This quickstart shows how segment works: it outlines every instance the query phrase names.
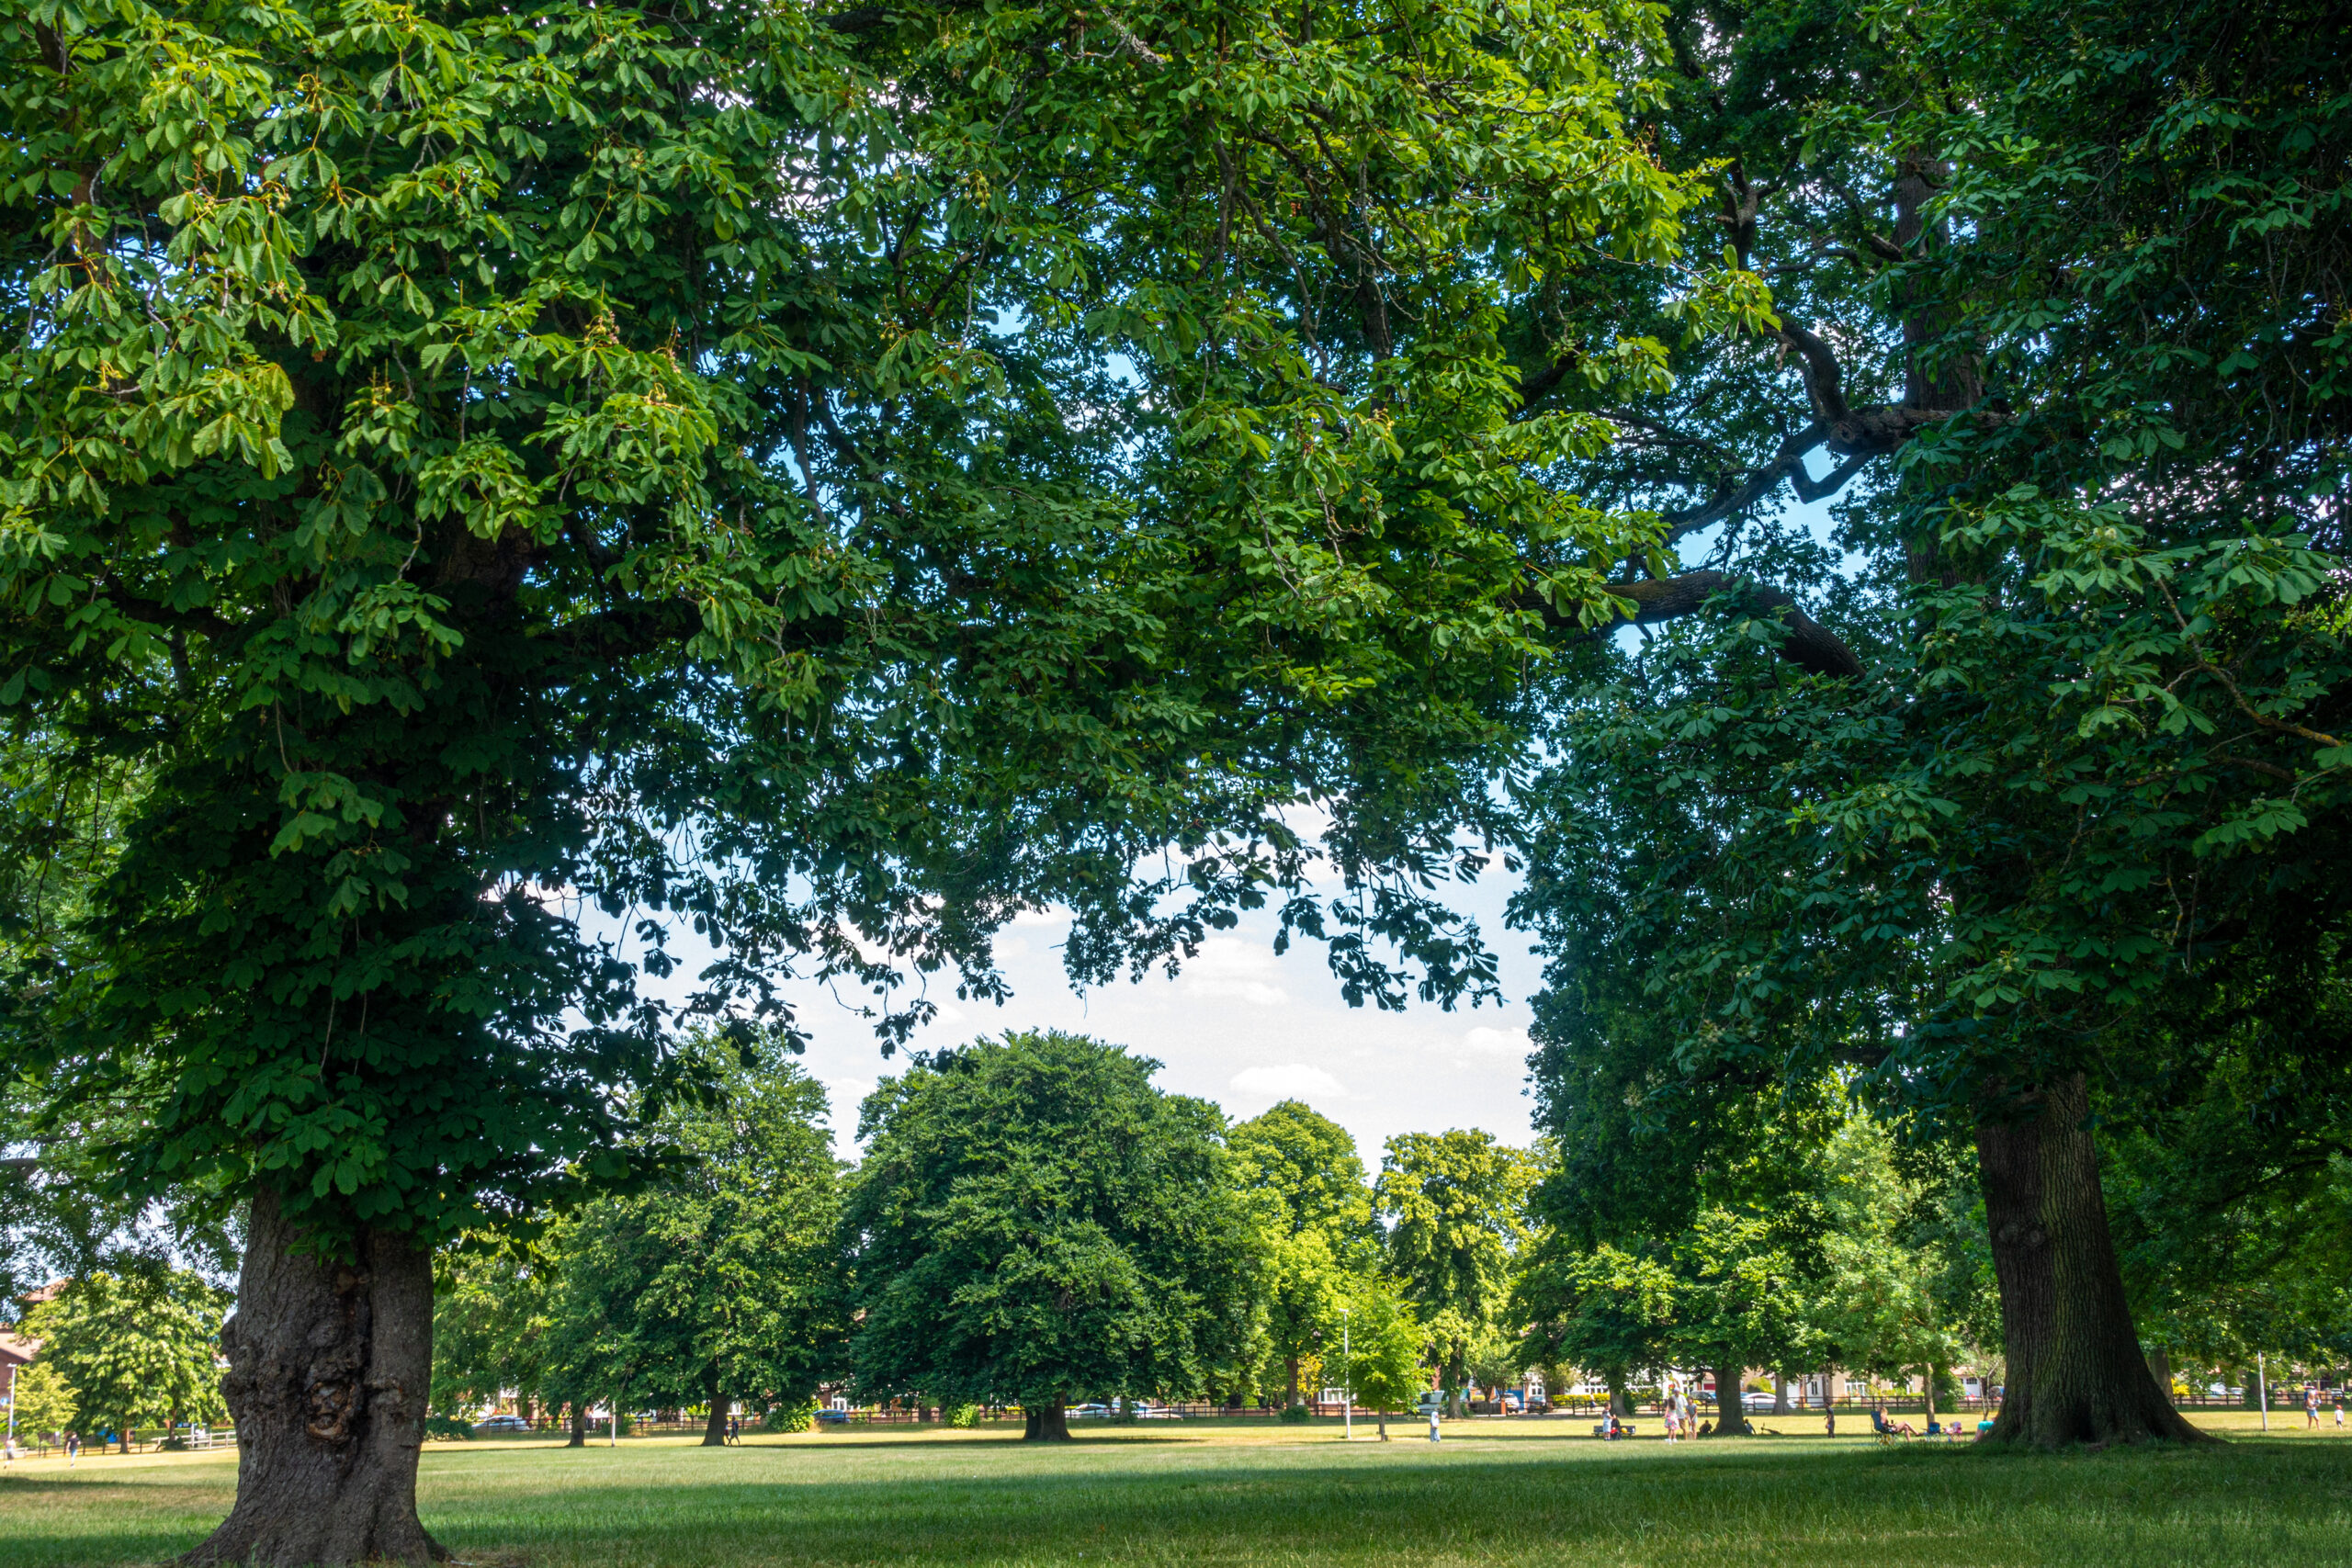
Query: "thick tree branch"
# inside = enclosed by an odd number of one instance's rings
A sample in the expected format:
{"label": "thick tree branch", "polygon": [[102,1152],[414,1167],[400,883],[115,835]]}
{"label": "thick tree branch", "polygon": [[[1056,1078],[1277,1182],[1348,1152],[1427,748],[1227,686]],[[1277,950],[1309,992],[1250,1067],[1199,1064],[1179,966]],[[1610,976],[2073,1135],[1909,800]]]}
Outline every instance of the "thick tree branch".
{"label": "thick tree branch", "polygon": [[[1787,629],[1781,656],[1811,673],[1841,678],[1858,678],[1864,672],[1860,660],[1838,636],[1804,614],[1789,593],[1773,587],[1716,570],[1701,570],[1667,579],[1609,584],[1610,593],[1635,604],[1633,625],[1654,625],[1695,614],[1718,595],[1733,595],[1737,607],[1754,616],[1777,620]],[[1604,634],[1618,622],[1594,631],[1530,592],[1523,602],[1542,612],[1548,626],[1589,637]]]}

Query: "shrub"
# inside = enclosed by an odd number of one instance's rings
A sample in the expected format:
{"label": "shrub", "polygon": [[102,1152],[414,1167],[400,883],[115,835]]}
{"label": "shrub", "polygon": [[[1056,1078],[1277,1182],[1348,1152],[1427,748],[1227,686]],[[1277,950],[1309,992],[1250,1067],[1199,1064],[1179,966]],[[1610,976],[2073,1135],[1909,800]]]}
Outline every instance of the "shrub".
{"label": "shrub", "polygon": [[951,1406],[944,1413],[945,1423],[952,1427],[971,1428],[978,1427],[981,1414],[980,1408],[977,1404],[966,1403]]}
{"label": "shrub", "polygon": [[1312,1420],[1312,1413],[1305,1404],[1295,1404],[1287,1406],[1281,1412],[1279,1419],[1287,1423],[1299,1424]]}
{"label": "shrub", "polygon": [[771,1407],[765,1414],[763,1424],[770,1432],[786,1433],[808,1430],[814,1423],[816,1405],[814,1399],[804,1399]]}
{"label": "shrub", "polygon": [[425,1435],[427,1438],[444,1438],[460,1440],[471,1439],[472,1430],[470,1424],[463,1420],[442,1416],[428,1416],[425,1422]]}

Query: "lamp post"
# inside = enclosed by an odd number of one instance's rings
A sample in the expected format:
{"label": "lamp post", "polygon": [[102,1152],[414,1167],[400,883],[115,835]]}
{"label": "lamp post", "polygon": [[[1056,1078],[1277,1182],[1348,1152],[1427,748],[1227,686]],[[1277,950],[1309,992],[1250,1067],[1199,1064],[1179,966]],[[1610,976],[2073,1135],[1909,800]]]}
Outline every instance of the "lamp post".
{"label": "lamp post", "polygon": [[1352,1402],[1351,1323],[1349,1307],[1340,1307],[1343,1323],[1343,1440],[1351,1441]]}
{"label": "lamp post", "polygon": [[2267,1431],[2267,1380],[2264,1354],[2257,1352],[2257,1398],[2260,1410],[2261,1430]]}

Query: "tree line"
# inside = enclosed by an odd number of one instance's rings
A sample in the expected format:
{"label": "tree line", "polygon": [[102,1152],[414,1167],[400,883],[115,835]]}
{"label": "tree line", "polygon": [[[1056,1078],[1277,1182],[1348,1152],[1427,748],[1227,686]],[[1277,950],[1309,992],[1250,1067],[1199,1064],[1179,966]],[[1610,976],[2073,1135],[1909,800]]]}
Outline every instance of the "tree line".
{"label": "tree line", "polygon": [[[6,714],[5,1094],[36,1166],[0,1181],[14,1233],[80,1203],[240,1249],[224,1397],[261,1463],[197,1563],[432,1560],[413,1501],[439,1253],[663,1179],[660,1118],[720,1090],[701,1031],[792,1029],[779,976],[865,987],[887,1048],[930,1016],[922,976],[1001,999],[992,937],[1023,910],[1069,908],[1076,981],[1178,964],[1250,908],[1322,947],[1351,1003],[1487,997],[1495,961],[1445,889],[1502,857],[1528,873],[1515,915],[1545,949],[1544,1118],[1578,1172],[1547,1188],[1574,1256],[1670,1263],[1723,1253],[1762,1164],[1818,1155],[1815,1101],[1857,1099],[1905,1154],[1974,1179],[2008,1371],[1997,1442],[2190,1440],[2145,1357],[2321,1331],[2342,1260],[2352,1062],[2344,1028],[2346,746],[2346,20],[2339,6],[1885,0],[1046,6],[109,4],[0,12],[0,714]],[[673,931],[718,953],[674,1003]]]}

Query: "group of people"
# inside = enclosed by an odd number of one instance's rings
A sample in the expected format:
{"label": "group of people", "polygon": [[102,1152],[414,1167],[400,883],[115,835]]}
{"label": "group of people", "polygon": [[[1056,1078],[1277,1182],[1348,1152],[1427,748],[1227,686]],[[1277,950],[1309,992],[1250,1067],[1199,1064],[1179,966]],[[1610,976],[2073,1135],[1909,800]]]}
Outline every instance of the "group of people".
{"label": "group of people", "polygon": [[1688,1391],[1678,1385],[1670,1385],[1664,1397],[1662,1418],[1666,1441],[1671,1443],[1701,1435],[1693,1429],[1693,1413]]}
{"label": "group of people", "polygon": [[[82,1446],[77,1433],[66,1433],[63,1438],[62,1447],[70,1467],[77,1461]],[[0,1452],[5,1452],[5,1464],[11,1467],[20,1451],[13,1431],[9,1431],[0,1442]]]}
{"label": "group of people", "polygon": [[[2323,1401],[2321,1391],[2316,1383],[2306,1385],[2304,1392],[2304,1406],[2306,1416],[2306,1430],[2321,1427],[2320,1416]],[[2339,1431],[2346,1428],[2346,1401],[2344,1390],[2340,1387],[2335,1393],[2333,1403],[2335,1425]]]}

